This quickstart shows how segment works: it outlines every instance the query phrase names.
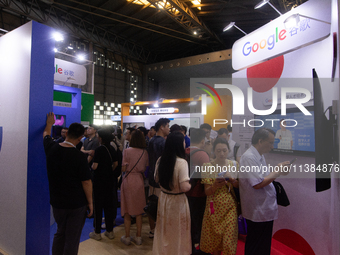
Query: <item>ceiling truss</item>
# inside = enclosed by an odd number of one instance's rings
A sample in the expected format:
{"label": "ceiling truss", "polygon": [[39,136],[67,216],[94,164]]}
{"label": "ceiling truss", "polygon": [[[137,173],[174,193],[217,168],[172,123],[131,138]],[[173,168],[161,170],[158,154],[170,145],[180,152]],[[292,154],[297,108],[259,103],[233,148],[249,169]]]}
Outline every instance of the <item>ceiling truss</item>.
{"label": "ceiling truss", "polygon": [[41,9],[41,3],[38,3],[38,0],[27,1],[21,0],[0,0],[0,8],[10,11],[28,18],[61,30],[74,36],[81,39],[86,40],[105,49],[112,51],[117,54],[122,55],[134,60],[145,63],[156,61],[157,57],[143,47],[125,39],[111,32],[106,29],[73,14],[55,5],[46,5],[45,9]]}

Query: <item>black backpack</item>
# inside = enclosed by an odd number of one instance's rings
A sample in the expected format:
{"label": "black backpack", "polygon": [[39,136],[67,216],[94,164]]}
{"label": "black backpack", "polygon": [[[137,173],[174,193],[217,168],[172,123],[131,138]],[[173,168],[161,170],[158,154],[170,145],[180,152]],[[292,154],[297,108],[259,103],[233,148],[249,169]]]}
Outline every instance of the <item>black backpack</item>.
{"label": "black backpack", "polygon": [[205,150],[201,149],[197,149],[190,152],[191,153],[186,153],[186,154],[185,158],[188,164],[188,169],[189,173],[188,173],[190,178],[191,190],[193,190],[197,184],[201,185],[204,192],[204,185],[200,184],[200,182],[198,182],[202,179],[198,178],[192,178],[194,171],[195,173],[195,168],[196,166],[192,164],[190,159],[196,152],[203,151],[205,152]]}

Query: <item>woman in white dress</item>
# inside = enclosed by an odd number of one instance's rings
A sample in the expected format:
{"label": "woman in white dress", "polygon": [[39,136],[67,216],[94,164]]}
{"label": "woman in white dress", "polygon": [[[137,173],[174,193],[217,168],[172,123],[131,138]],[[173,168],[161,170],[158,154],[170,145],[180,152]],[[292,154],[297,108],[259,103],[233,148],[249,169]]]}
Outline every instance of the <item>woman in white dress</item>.
{"label": "woman in white dress", "polygon": [[155,232],[153,246],[153,255],[172,255],[176,254],[187,255],[191,254],[192,250],[191,245],[191,236],[190,232],[191,228],[189,205],[185,193],[190,190],[188,166],[187,161],[184,159],[185,155],[185,146],[183,133],[178,132],[173,132],[167,138],[163,154],[158,160],[156,164],[155,180],[159,182],[162,191],[158,202],[157,222]]}

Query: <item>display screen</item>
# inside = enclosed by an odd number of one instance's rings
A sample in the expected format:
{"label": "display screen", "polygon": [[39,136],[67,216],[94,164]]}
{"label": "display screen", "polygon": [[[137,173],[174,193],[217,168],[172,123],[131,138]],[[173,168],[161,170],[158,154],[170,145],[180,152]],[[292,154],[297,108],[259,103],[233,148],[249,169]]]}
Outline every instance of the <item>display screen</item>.
{"label": "display screen", "polygon": [[[312,115],[304,115],[298,108],[288,109],[286,115],[281,115],[281,110],[277,110],[272,114],[263,116],[255,115],[255,119],[259,119],[263,121],[264,125],[262,127],[272,129],[275,133],[275,140],[274,147],[273,151],[282,152],[292,153],[299,152],[303,152],[309,155],[313,155],[315,151],[314,119],[314,114],[313,107],[305,107]],[[255,131],[259,129],[260,127],[255,127]],[[285,125],[281,125],[282,122]]]}

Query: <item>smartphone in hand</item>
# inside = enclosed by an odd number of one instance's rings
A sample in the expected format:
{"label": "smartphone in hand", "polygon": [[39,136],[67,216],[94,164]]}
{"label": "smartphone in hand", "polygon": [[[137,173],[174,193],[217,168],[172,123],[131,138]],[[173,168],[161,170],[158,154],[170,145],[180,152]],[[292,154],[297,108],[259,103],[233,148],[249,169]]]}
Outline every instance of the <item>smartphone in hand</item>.
{"label": "smartphone in hand", "polygon": [[291,164],[292,164],[298,159],[296,158],[295,158],[291,160],[290,163]]}
{"label": "smartphone in hand", "polygon": [[[219,178],[224,178],[225,172],[220,172],[218,175]],[[225,178],[226,181],[230,180],[228,179],[230,178]]]}

